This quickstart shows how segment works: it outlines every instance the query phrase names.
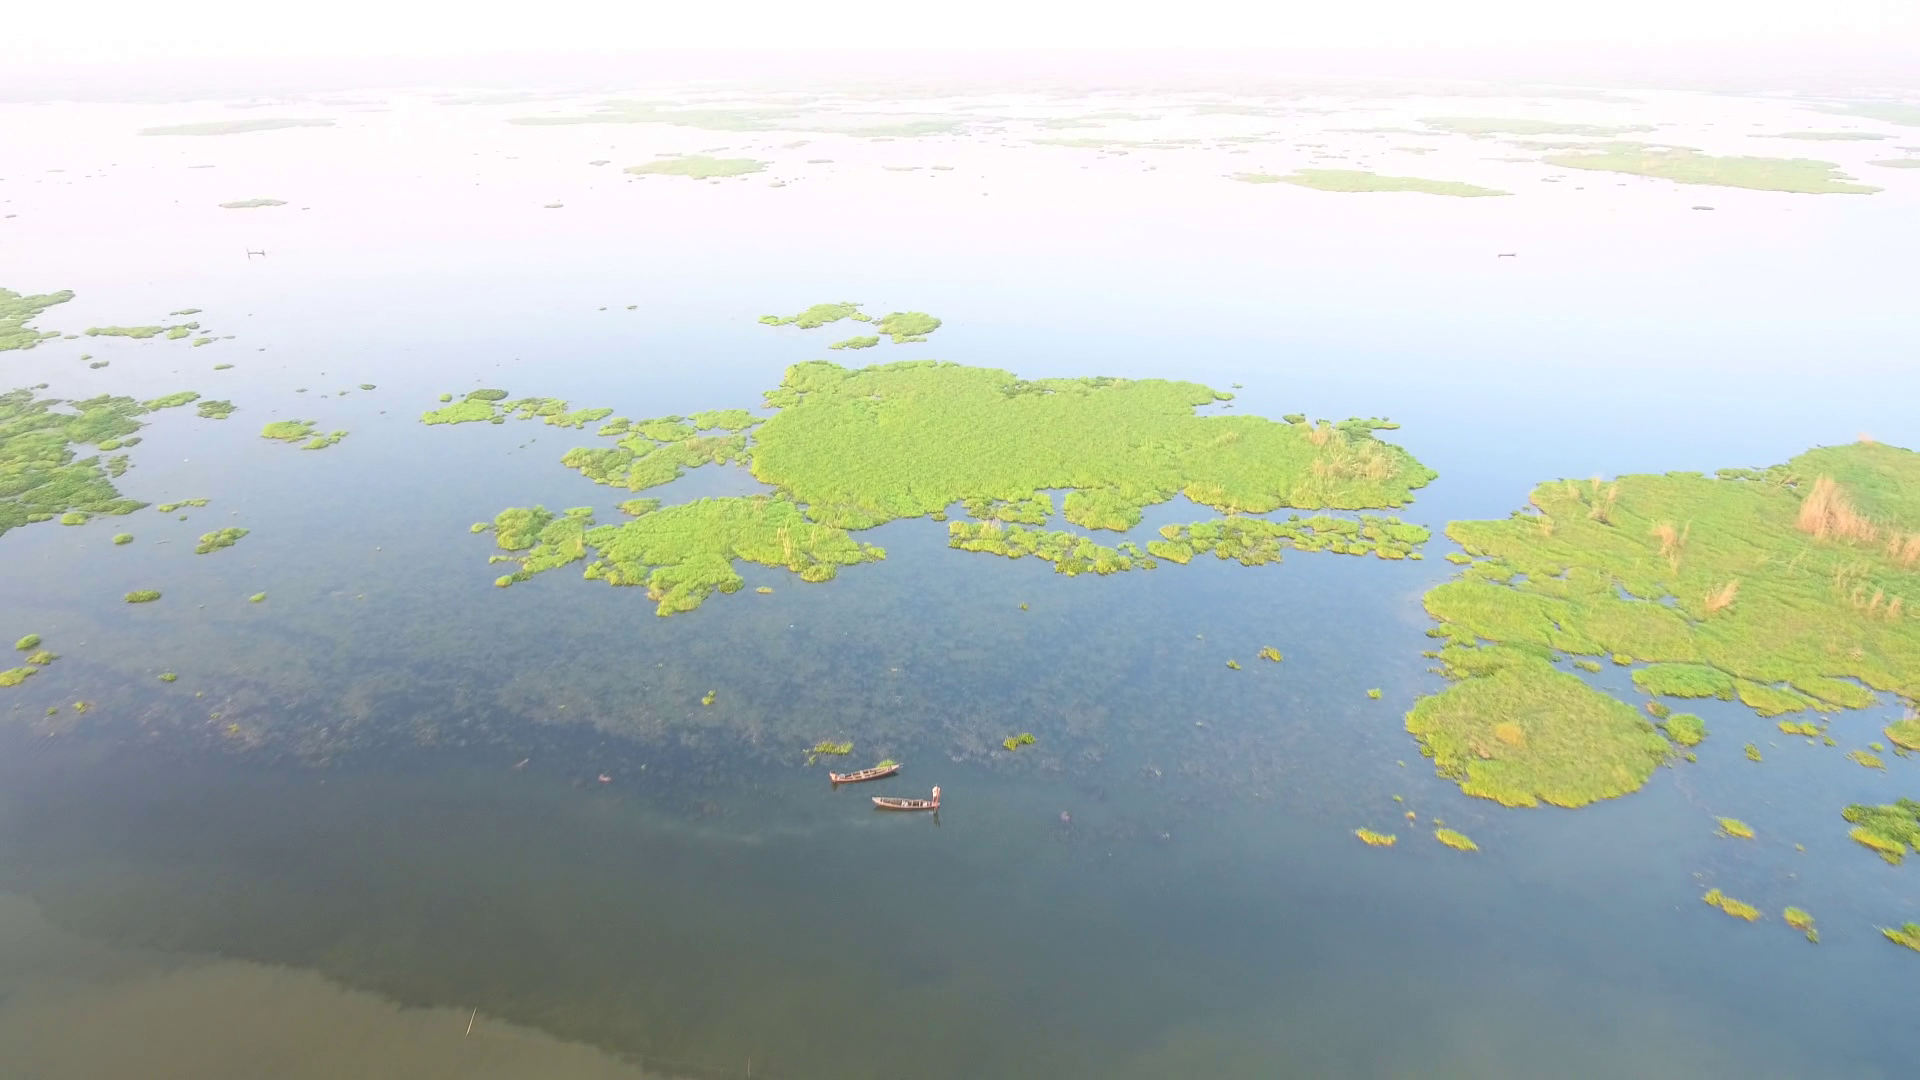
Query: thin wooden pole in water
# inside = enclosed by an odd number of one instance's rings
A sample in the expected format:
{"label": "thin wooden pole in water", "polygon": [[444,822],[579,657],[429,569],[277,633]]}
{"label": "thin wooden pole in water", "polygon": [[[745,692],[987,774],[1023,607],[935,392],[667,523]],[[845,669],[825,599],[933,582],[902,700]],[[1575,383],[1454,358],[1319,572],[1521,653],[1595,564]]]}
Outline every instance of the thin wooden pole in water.
{"label": "thin wooden pole in water", "polygon": [[470,1037],[474,1022],[477,1017],[477,1006],[470,1015],[470,1019],[466,1029],[466,1035]]}

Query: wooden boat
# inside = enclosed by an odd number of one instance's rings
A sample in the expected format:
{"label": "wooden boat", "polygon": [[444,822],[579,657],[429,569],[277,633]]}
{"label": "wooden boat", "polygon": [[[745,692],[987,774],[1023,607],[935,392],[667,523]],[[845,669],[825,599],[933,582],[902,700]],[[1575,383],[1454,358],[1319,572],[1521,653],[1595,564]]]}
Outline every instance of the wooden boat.
{"label": "wooden boat", "polygon": [[874,796],[872,800],[877,809],[900,811],[938,811],[940,804],[940,788],[936,786],[932,790],[932,799],[914,799]]}
{"label": "wooden boat", "polygon": [[831,783],[835,785],[868,781],[892,775],[901,769],[900,763],[888,763],[866,769],[848,773],[829,773]]}

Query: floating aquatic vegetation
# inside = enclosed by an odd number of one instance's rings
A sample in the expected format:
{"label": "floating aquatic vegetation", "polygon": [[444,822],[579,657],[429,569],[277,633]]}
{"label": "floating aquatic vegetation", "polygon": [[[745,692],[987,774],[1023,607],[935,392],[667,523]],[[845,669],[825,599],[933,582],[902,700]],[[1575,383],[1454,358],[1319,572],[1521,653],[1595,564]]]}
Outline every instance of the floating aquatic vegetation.
{"label": "floating aquatic vegetation", "polygon": [[700,704],[704,706],[711,706],[717,699],[717,692],[710,690],[700,700]]}
{"label": "floating aquatic vegetation", "polygon": [[84,525],[91,519],[91,515],[83,511],[70,511],[61,515],[59,519],[60,524],[70,526]]}
{"label": "floating aquatic vegetation", "polygon": [[1875,754],[1865,750],[1856,749],[1848,752],[1845,757],[1863,767],[1884,770],[1886,766],[1883,760]]}
{"label": "floating aquatic vegetation", "polygon": [[822,740],[808,751],[807,765],[812,765],[818,756],[825,755],[845,756],[851,753],[853,746],[852,741],[840,742],[835,742],[828,740]]}
{"label": "floating aquatic vegetation", "polygon": [[1813,722],[1799,721],[1781,721],[1776,725],[1783,734],[1796,735],[1808,737],[1819,737],[1822,733],[1821,727]]}
{"label": "floating aquatic vegetation", "polygon": [[1719,817],[1718,821],[1722,835],[1735,838],[1750,839],[1755,837],[1754,830],[1746,823],[1738,819],[1726,817]]}
{"label": "floating aquatic vegetation", "polygon": [[1508,192],[1460,182],[1411,177],[1387,176],[1359,170],[1301,169],[1285,175],[1261,172],[1232,174],[1231,179],[1253,184],[1285,183],[1322,191],[1348,193],[1381,192],[1410,192],[1444,196],[1469,197],[1506,196]]}
{"label": "floating aquatic vegetation", "polygon": [[680,176],[695,179],[708,179],[738,176],[764,171],[769,162],[746,158],[715,158],[701,153],[683,156],[663,158],[649,163],[627,167],[624,171],[630,174]]}
{"label": "floating aquatic vegetation", "polygon": [[317,435],[302,445],[302,449],[309,450],[323,449],[336,444],[346,437],[349,433],[343,430],[336,430],[323,435]]}
{"label": "floating aquatic vegetation", "polygon": [[1279,650],[1271,646],[1264,646],[1257,654],[1258,658],[1267,660],[1276,663],[1283,662],[1283,657]]}
{"label": "floating aquatic vegetation", "polygon": [[[1553,682],[1555,656],[1613,656],[1617,662],[1651,661],[1633,674],[1640,689],[1671,696],[1736,698],[1765,714],[1872,704],[1874,690],[1920,698],[1920,642],[1894,598],[1920,594],[1920,540],[1908,556],[1908,537],[1920,534],[1920,455],[1896,447],[1865,443],[1816,449],[1772,469],[1624,476],[1611,482],[1560,480],[1535,488],[1528,510],[1503,521],[1453,522],[1447,535],[1479,558],[1425,596],[1454,686],[1437,697],[1466,694],[1474,683],[1495,677],[1507,681],[1507,693],[1481,696],[1481,706],[1501,712],[1475,720],[1454,709],[1449,719],[1476,730],[1516,716],[1529,699],[1517,682]],[[1608,771],[1640,782],[1608,784],[1621,794],[1639,787],[1651,770],[1619,766],[1584,736],[1568,733],[1559,767]],[[1683,548],[1662,537],[1659,524],[1690,521]],[[1611,705],[1614,700],[1596,688],[1563,684],[1564,693]],[[1715,602],[1733,580],[1740,581],[1737,604]]]}
{"label": "floating aquatic vegetation", "polygon": [[1010,752],[1016,751],[1021,746],[1036,744],[1036,737],[1030,733],[1022,733],[1017,735],[1006,737],[1002,742],[1003,747]]}
{"label": "floating aquatic vegetation", "polygon": [[157,676],[160,681],[171,683],[177,680],[177,674],[170,672],[163,672]]}
{"label": "floating aquatic vegetation", "polygon": [[39,668],[34,666],[23,666],[11,669],[0,670],[0,687],[9,687],[18,686],[28,678],[38,673]]}
{"label": "floating aquatic vegetation", "polygon": [[31,665],[44,667],[51,664],[54,660],[59,659],[58,655],[48,650],[39,650],[27,657],[25,662]]}
{"label": "floating aquatic vegetation", "polygon": [[1382,690],[1378,688],[1372,688],[1367,691],[1368,699],[1378,700],[1382,698],[1383,694]]}
{"label": "floating aquatic vegetation", "polygon": [[206,498],[195,498],[179,501],[159,504],[154,508],[161,513],[172,513],[182,508],[188,507],[203,508],[209,504],[210,500]]}
{"label": "floating aquatic vegetation", "polygon": [[1814,160],[1740,156],[1710,156],[1685,147],[1665,147],[1629,142],[1601,144],[1592,148],[1546,155],[1544,162],[1559,167],[1612,172],[1664,179],[1683,184],[1717,186],[1808,194],[1873,194],[1881,188],[1855,183],[1833,163]]}
{"label": "floating aquatic vegetation", "polygon": [[1720,909],[1730,916],[1753,922],[1762,917],[1760,911],[1752,905],[1726,896],[1718,887],[1708,891],[1701,899],[1706,903]]}
{"label": "floating aquatic vegetation", "polygon": [[1435,833],[1435,839],[1442,844],[1456,850],[1468,852],[1475,852],[1479,850],[1477,844],[1464,834],[1454,830],[1445,828],[1438,828]]}
{"label": "floating aquatic vegetation", "polygon": [[1394,846],[1397,842],[1397,836],[1393,834],[1384,834],[1365,828],[1355,829],[1354,835],[1369,846],[1384,847]]}
{"label": "floating aquatic vegetation", "polygon": [[1235,670],[1241,670],[1241,665],[1235,660],[1229,658],[1226,662],[1226,666],[1230,669]]}
{"label": "floating aquatic vegetation", "polygon": [[857,336],[832,343],[827,348],[834,350],[844,350],[849,349],[856,350],[874,347],[880,343],[880,338],[876,336]]}
{"label": "floating aquatic vegetation", "polygon": [[1892,724],[1883,729],[1884,735],[1898,748],[1909,751],[1920,750],[1920,711],[1909,710],[1903,719]]}
{"label": "floating aquatic vegetation", "polygon": [[1910,850],[1920,851],[1920,801],[1902,798],[1891,804],[1875,806],[1860,804],[1849,805],[1843,812],[1843,819],[1856,826],[1849,833],[1850,838],[1874,851],[1891,864],[1899,864]]}
{"label": "floating aquatic vegetation", "polygon": [[221,209],[243,209],[277,207],[287,205],[286,201],[270,198],[251,198],[218,204]]}
{"label": "floating aquatic vegetation", "polygon": [[1898,928],[1881,928],[1883,933],[1889,940],[1920,952],[1920,923],[1909,922]]}
{"label": "floating aquatic vegetation", "polygon": [[204,554],[232,546],[241,538],[249,533],[248,529],[231,527],[213,531],[202,535],[195,549],[195,553]]}
{"label": "floating aquatic vegetation", "polygon": [[43,340],[60,336],[58,331],[41,331],[29,329],[27,325],[49,308],[70,301],[75,294],[67,290],[47,294],[23,294],[0,287],[0,351],[31,349]]}
{"label": "floating aquatic vegetation", "polygon": [[74,448],[79,444],[112,449],[131,444],[130,437],[143,426],[137,418],[149,410],[132,398],[102,396],[74,402],[35,398],[31,390],[21,389],[0,394],[0,478],[0,535],[17,526],[56,519],[70,513],[124,515],[147,504],[121,497],[111,481],[126,469],[126,458],[79,457]]}
{"label": "floating aquatic vegetation", "polygon": [[150,400],[144,403],[144,408],[151,411],[181,406],[198,400],[201,395],[196,392],[188,391],[183,391]]}
{"label": "floating aquatic vegetation", "polygon": [[169,339],[177,340],[186,337],[194,330],[198,330],[200,324],[196,322],[169,326],[163,325],[122,326],[89,327],[83,333],[89,337],[124,337],[139,340],[143,340],[166,334]]}
{"label": "floating aquatic vegetation", "polygon": [[923,341],[942,325],[941,320],[924,312],[893,312],[882,317],[874,323],[874,328],[883,335],[890,336],[894,344]]}
{"label": "floating aquatic vegetation", "polygon": [[121,533],[114,536],[113,543],[118,546],[132,543],[135,538],[133,534],[127,533]]}
{"label": "floating aquatic vegetation", "polygon": [[1747,743],[1744,748],[1744,752],[1747,759],[1753,762],[1761,762],[1764,760],[1761,752],[1753,743]]}
{"label": "floating aquatic vegetation", "polygon": [[431,425],[491,421],[496,418],[496,410],[490,400],[470,398],[442,408],[425,412],[420,419],[423,423]]}
{"label": "floating aquatic vegetation", "polygon": [[332,127],[334,120],[322,118],[263,118],[235,119],[164,126],[141,129],[138,134],[144,136],[214,136],[257,132],[305,127]]}
{"label": "floating aquatic vegetation", "polygon": [[265,592],[260,592],[249,597],[249,603],[260,603],[266,601],[268,594]]}
{"label": "floating aquatic vegetation", "polygon": [[309,438],[314,435],[314,421],[302,420],[284,420],[267,423],[262,430],[260,435],[264,438],[291,442]]}
{"label": "floating aquatic vegetation", "polygon": [[24,651],[35,649],[41,644],[42,639],[40,634],[30,633],[19,639],[14,646],[16,650]]}
{"label": "floating aquatic vegetation", "polygon": [[1783,910],[1782,917],[1787,924],[1795,929],[1803,932],[1809,942],[1818,943],[1819,937],[1815,924],[1815,919],[1810,913],[1796,907],[1789,906]]}
{"label": "floating aquatic vegetation", "polygon": [[1532,119],[1459,116],[1422,117],[1420,123],[1440,131],[1471,136],[1509,135],[1534,137],[1548,135],[1606,136],[1654,130],[1646,125],[1606,126]]}
{"label": "floating aquatic vegetation", "polygon": [[223,400],[206,400],[200,402],[197,407],[198,415],[203,418],[224,420],[238,409],[231,401]]}
{"label": "floating aquatic vegetation", "polygon": [[1668,737],[1678,745],[1689,748],[1699,745],[1708,734],[1704,721],[1696,715],[1688,713],[1673,713],[1665,718],[1663,726]]}
{"label": "floating aquatic vegetation", "polygon": [[159,590],[137,590],[126,593],[124,598],[126,603],[147,603],[156,601],[161,598],[162,594]]}
{"label": "floating aquatic vegetation", "polygon": [[800,329],[813,329],[846,319],[861,321],[872,321],[859,312],[859,304],[854,302],[816,304],[794,315],[787,316],[765,315],[760,317],[759,322],[766,325],[793,325]]}

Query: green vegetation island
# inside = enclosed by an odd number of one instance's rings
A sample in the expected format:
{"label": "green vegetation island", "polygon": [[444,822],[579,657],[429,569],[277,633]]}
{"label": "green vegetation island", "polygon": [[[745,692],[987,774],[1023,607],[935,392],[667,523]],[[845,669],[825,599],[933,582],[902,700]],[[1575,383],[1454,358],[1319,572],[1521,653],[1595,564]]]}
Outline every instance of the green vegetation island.
{"label": "green vegetation island", "polygon": [[308,127],[333,127],[334,120],[321,118],[249,118],[153,127],[139,130],[138,134],[142,136],[216,136]]}
{"label": "green vegetation island", "polygon": [[1419,120],[1422,124],[1440,131],[1478,137],[1501,135],[1532,137],[1547,135],[1608,136],[1653,131],[1652,127],[1644,125],[1609,126],[1526,119],[1482,117],[1430,117]]}
{"label": "green vegetation island", "polygon": [[1549,154],[1543,160],[1558,167],[1629,174],[1664,179],[1683,184],[1717,186],[1805,194],[1873,194],[1882,189],[1854,182],[1833,163],[1808,159],[1707,155],[1687,148],[1654,146],[1640,143],[1608,143],[1586,150]]}
{"label": "green vegetation island", "polygon": [[39,331],[26,326],[48,308],[70,301],[74,295],[69,289],[47,294],[26,295],[0,287],[0,351],[23,350],[35,347],[40,341],[60,336],[58,331]]}
{"label": "green vegetation island", "polygon": [[1649,711],[1669,725],[1663,733],[1638,709],[1558,666],[1568,658],[1603,658],[1632,667],[1635,688],[1659,697],[1737,699],[1765,717],[1866,708],[1882,693],[1920,701],[1920,637],[1908,599],[1920,597],[1920,454],[1874,441],[1814,449],[1769,469],[1726,469],[1714,476],[1684,472],[1549,482],[1534,489],[1527,508],[1502,521],[1454,521],[1445,530],[1466,552],[1461,572],[1423,597],[1442,648],[1434,654],[1453,685],[1416,703],[1405,722],[1439,770],[1468,793],[1510,806],[1580,806],[1637,791],[1662,764],[1704,736],[1704,725],[1655,701]]}
{"label": "green vegetation island", "polygon": [[[742,464],[775,492],[662,506],[658,499],[631,499],[619,505],[628,522],[601,525],[592,508],[511,507],[478,533],[490,533],[512,569],[495,581],[504,587],[571,563],[586,561],[584,577],[617,585],[644,585],[662,616],[693,610],[713,594],[743,588],[737,561],[784,568],[808,582],[830,581],[841,568],[883,559],[885,552],[850,535],[901,518],[939,518],[960,503],[976,521],[951,523],[950,546],[1007,555],[1039,554],[1065,573],[1144,568],[1209,552],[1250,565],[1278,561],[1282,548],[1407,558],[1427,531],[1389,519],[1318,516],[1277,522],[1251,517],[1282,509],[1361,510],[1404,506],[1436,474],[1374,433],[1393,424],[1375,419],[1316,424],[1197,412],[1231,396],[1191,382],[1102,378],[1024,380],[1004,370],[919,360],[855,369],[814,361],[790,366],[781,385],[764,395],[771,417],[737,409],[634,421],[544,398],[507,400],[504,390],[481,390],[421,416],[428,425],[532,419],[574,430],[593,423],[606,444],[569,449],[561,463],[604,486],[641,493],[705,464]],[[1106,546],[1081,533],[1000,531],[1005,521],[1045,523],[1062,488],[1064,521],[1086,530],[1127,531],[1140,523],[1142,510],[1182,495],[1231,517],[1219,521],[1167,527],[1145,552],[1131,542]],[[793,317],[769,316],[763,322],[822,325],[853,316],[853,305],[821,305]],[[928,329],[924,322],[905,320],[901,330]]]}
{"label": "green vegetation island", "polygon": [[1360,170],[1302,169],[1285,175],[1260,172],[1232,174],[1231,179],[1253,184],[1286,183],[1322,191],[1350,193],[1379,192],[1411,192],[1443,196],[1470,197],[1504,196],[1511,193],[1461,182],[1381,175]]}
{"label": "green vegetation island", "polygon": [[770,163],[748,158],[719,158],[698,154],[664,158],[646,164],[630,166],[625,169],[628,174],[678,176],[696,179],[709,179],[745,175],[763,171]]}

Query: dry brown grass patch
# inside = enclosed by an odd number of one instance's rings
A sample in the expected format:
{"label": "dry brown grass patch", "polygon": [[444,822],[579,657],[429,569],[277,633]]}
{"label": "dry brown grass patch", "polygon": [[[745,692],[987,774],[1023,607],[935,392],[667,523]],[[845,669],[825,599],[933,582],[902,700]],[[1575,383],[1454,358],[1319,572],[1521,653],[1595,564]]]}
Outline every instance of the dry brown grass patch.
{"label": "dry brown grass patch", "polygon": [[1708,592],[1704,599],[1705,610],[1708,615],[1713,615],[1731,606],[1737,597],[1739,586],[1739,580],[1734,578],[1719,588]]}
{"label": "dry brown grass patch", "polygon": [[1508,721],[1494,725],[1492,732],[1496,739],[1509,746],[1516,747],[1524,745],[1526,741],[1526,735],[1524,731],[1518,724]]}
{"label": "dry brown grass patch", "polygon": [[1866,516],[1858,511],[1843,488],[1830,477],[1822,476],[1816,479],[1798,513],[1796,527],[1820,540],[1839,539],[1854,541],[1872,541],[1877,538],[1878,530]]}
{"label": "dry brown grass patch", "polygon": [[1671,522],[1663,521],[1655,525],[1650,534],[1659,539],[1661,547],[1660,552],[1661,557],[1667,560],[1672,573],[1678,574],[1681,555],[1690,532],[1690,523],[1684,530],[1678,529]]}

